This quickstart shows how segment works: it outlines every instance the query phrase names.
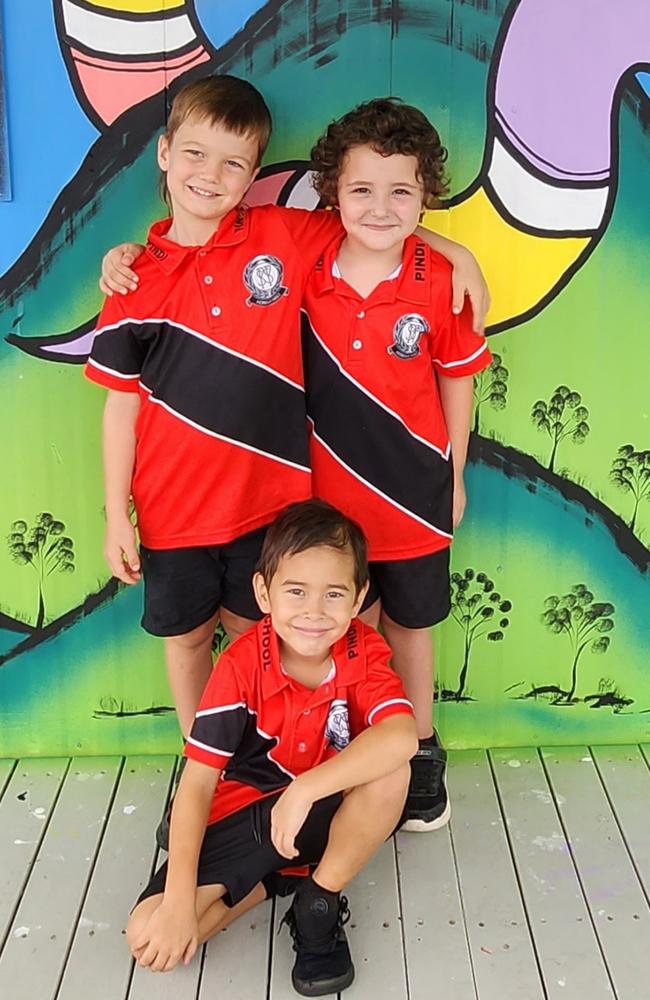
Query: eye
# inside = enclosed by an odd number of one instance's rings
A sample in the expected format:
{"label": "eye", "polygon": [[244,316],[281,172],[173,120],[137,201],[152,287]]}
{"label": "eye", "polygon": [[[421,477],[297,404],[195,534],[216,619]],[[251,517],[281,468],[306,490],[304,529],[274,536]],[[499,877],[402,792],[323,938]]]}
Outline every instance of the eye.
{"label": "eye", "polygon": [[335,591],[331,591],[326,594],[327,599],[334,600],[342,598],[344,596],[343,592]]}
{"label": "eye", "polygon": [[286,591],[286,593],[292,596],[299,597],[304,597],[304,591],[300,588],[291,588]]}
{"label": "eye", "polygon": [[203,156],[203,155],[202,151],[195,149],[188,149],[184,151],[193,157],[199,157]]}
{"label": "eye", "polygon": [[356,194],[362,194],[364,195],[369,193],[369,188],[360,186],[353,189],[351,193]]}
{"label": "eye", "polygon": [[406,189],[398,188],[393,191],[394,196],[395,195],[402,196],[407,196],[407,197],[411,196],[412,192]]}
{"label": "eye", "polygon": [[243,170],[244,168],[243,164],[233,160],[228,160],[227,163],[228,166],[233,167],[239,170]]}

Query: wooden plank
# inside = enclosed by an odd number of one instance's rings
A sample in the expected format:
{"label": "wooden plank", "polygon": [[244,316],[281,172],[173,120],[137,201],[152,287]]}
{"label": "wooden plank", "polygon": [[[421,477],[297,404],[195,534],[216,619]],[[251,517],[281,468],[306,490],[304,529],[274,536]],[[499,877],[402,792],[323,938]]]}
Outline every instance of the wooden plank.
{"label": "wooden plank", "polygon": [[[396,836],[398,873],[401,891],[402,914],[410,1000],[429,1000],[435,981],[435,993],[446,1000],[469,1000],[476,997],[473,972],[468,947],[449,828],[428,834],[401,833]],[[448,771],[450,795],[454,800],[453,764]],[[432,968],[432,959],[435,964],[435,974]]]}
{"label": "wooden plank", "polygon": [[650,982],[650,913],[637,876],[613,815],[590,752],[584,748],[557,748],[542,749],[542,755],[595,927],[618,1000],[637,1000],[641,984]]}
{"label": "wooden plank", "polygon": [[15,759],[0,759],[0,797],[2,796],[17,762]]}
{"label": "wooden plank", "polygon": [[543,993],[539,972],[487,757],[484,751],[465,751],[451,754],[454,793],[451,835],[455,853],[468,937],[478,996],[483,1000],[541,1000]]}
{"label": "wooden plank", "polygon": [[588,910],[537,749],[517,748],[490,752],[502,809],[505,816],[510,843],[542,972],[548,1000],[588,997],[592,1000],[610,1000],[614,996]]}
{"label": "wooden plank", "polygon": [[206,955],[198,1000],[213,1000],[217,997],[229,997],[235,1000],[266,1000],[271,943],[270,939],[273,913],[273,903],[268,901],[255,908],[211,940],[206,947]]}
{"label": "wooden plank", "polygon": [[4,794],[0,802],[0,947],[5,939],[38,850],[69,762],[65,759],[32,759],[19,762],[6,786]]}
{"label": "wooden plank", "polygon": [[132,970],[132,961],[124,939],[123,930],[129,913],[138,895],[150,878],[156,849],[154,834],[169,792],[175,761],[173,755],[149,758],[139,757],[126,758],[87,895],[82,909],[57,1000],[84,1000],[88,995],[88,983],[93,982],[92,992],[93,1000],[114,1000],[126,996]]}
{"label": "wooden plank", "polygon": [[616,747],[592,747],[592,754],[609,799],[646,896],[650,898],[650,838],[648,834],[650,827],[650,772],[645,758],[638,746],[620,746]]}
{"label": "wooden plank", "polygon": [[394,842],[392,837],[379,850],[345,891],[350,901],[351,919],[347,926],[349,941],[356,972],[355,982],[343,995],[346,1000],[366,1000],[370,996],[380,997],[384,1000],[406,1000],[408,994]]}
{"label": "wooden plank", "polygon": [[55,996],[70,942],[122,762],[121,758],[72,759],[72,761],[35,861],[29,881],[13,922],[0,962],[0,996],[15,996],[15,985],[20,982],[22,996],[46,1000]]}

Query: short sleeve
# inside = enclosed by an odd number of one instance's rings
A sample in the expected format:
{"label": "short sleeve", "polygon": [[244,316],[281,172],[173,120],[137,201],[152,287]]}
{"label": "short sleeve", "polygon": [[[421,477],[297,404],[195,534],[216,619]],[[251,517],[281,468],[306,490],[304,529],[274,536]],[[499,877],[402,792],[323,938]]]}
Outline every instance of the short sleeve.
{"label": "short sleeve", "polygon": [[392,653],[389,647],[379,634],[370,629],[364,633],[364,641],[366,661],[365,678],[354,686],[355,715],[362,721],[363,728],[367,728],[393,715],[402,714],[413,716],[413,707],[406,697],[401,680],[389,664]]}
{"label": "short sleeve", "polygon": [[244,733],[248,715],[246,699],[232,658],[226,650],[219,658],[218,669],[213,670],[198,707],[192,729],[185,746],[185,756],[215,768],[224,769],[239,747]]}
{"label": "short sleeve", "polygon": [[137,393],[139,389],[139,380],[146,353],[146,346],[138,334],[138,329],[142,325],[126,315],[125,308],[126,303],[122,296],[113,296],[106,299],[98,320],[90,355],[84,370],[85,376],[91,381],[110,389],[125,392]]}
{"label": "short sleeve", "polygon": [[451,308],[451,296],[449,302],[440,310],[444,317],[430,340],[430,350],[433,364],[438,374],[447,377],[465,377],[473,375],[488,367],[492,359],[484,336],[473,331],[471,305],[467,300],[461,314],[454,315]]}
{"label": "short sleeve", "polygon": [[311,270],[328,244],[338,235],[343,235],[343,229],[338,212],[318,209],[312,211],[296,208],[278,207],[277,211],[281,213],[281,217],[293,241],[297,246],[306,269]]}

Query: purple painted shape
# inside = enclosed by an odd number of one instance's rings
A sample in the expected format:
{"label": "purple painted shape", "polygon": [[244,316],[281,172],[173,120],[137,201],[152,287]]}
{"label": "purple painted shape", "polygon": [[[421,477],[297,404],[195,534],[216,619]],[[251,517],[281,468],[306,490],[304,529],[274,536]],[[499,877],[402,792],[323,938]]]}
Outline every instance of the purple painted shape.
{"label": "purple painted shape", "polygon": [[57,344],[42,345],[41,350],[45,353],[49,353],[66,355],[72,357],[88,357],[90,352],[95,335],[95,329],[78,337],[77,339]]}
{"label": "purple painted shape", "polygon": [[551,177],[577,180],[608,180],[611,170],[611,119],[614,93],[622,74],[632,66],[650,62],[650,0],[521,0],[510,25],[501,55],[496,81],[497,119],[512,143],[533,165]]}

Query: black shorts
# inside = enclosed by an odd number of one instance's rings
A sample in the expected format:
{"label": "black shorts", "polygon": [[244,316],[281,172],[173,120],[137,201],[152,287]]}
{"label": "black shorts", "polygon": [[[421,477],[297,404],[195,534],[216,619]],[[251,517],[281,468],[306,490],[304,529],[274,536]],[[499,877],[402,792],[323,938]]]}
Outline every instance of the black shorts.
{"label": "black shorts", "polygon": [[221,546],[206,546],[170,549],[150,549],[141,545],[140,552],[145,589],[143,617],[141,623],[146,632],[162,637],[186,634],[210,619],[221,606],[233,613],[246,618],[257,620],[262,617],[252,589],[252,577],[258,561],[266,531],[265,526]]}
{"label": "black shorts", "polygon": [[[258,801],[207,827],[199,857],[197,879],[197,886],[224,884],[228,890],[223,902],[231,906],[243,899],[254,887],[272,873],[284,868],[316,865],[321,859],[327,845],[331,821],[342,801],[342,794],[338,793],[318,801],[313,805],[295,841],[299,856],[290,860],[278,853],[271,841],[270,813],[275,803],[282,793],[281,791]],[[167,870],[167,861],[156,872],[138,899],[136,905],[147,898],[164,892]]]}
{"label": "black shorts", "polygon": [[445,620],[450,610],[449,546],[442,550],[425,556],[402,560],[370,562],[370,586],[361,610],[365,611],[379,598],[387,615],[400,626],[412,629],[426,628]]}

